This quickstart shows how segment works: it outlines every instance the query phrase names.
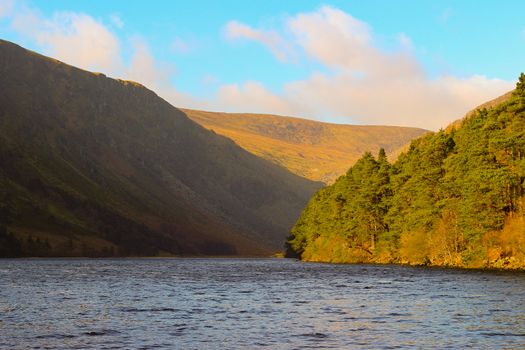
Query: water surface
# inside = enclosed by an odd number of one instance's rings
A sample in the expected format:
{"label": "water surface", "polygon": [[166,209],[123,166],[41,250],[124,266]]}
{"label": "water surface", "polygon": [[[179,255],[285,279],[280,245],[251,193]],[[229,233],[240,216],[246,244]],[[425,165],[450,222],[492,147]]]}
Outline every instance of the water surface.
{"label": "water surface", "polygon": [[429,269],[394,266],[308,264],[284,259],[38,259],[34,260],[0,260],[0,349],[309,349],[362,349],[432,348],[525,349],[525,274],[519,273]]}

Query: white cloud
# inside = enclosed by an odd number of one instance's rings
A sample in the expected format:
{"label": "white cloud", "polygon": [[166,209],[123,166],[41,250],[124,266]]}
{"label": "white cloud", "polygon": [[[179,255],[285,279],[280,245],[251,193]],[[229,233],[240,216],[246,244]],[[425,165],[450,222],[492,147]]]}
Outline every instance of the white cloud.
{"label": "white cloud", "polygon": [[[414,54],[414,44],[406,34],[399,34],[397,50],[387,52],[377,47],[374,41],[375,37],[371,27],[367,24],[338,9],[325,6],[314,12],[298,14],[287,21],[287,28],[293,35],[293,42],[288,44],[301,47],[305,55],[324,66],[326,72],[313,72],[309,78],[284,84],[282,93],[274,94],[266,89],[260,83],[250,82],[255,88],[228,86],[221,90],[222,101],[228,104],[230,110],[263,111],[331,120],[335,119],[370,124],[383,124],[416,126],[433,129],[437,129],[460,117],[472,108],[513,88],[513,82],[487,78],[483,76],[459,77],[447,75],[431,78]],[[237,35],[260,41],[259,33],[236,23]],[[228,92],[226,100],[224,91]]]}
{"label": "white cloud", "polygon": [[196,104],[196,99],[179,91],[171,81],[171,79],[176,72],[176,68],[174,64],[161,63],[157,62],[151,52],[147,43],[143,38],[135,37],[131,41],[134,51],[130,64],[125,70],[124,76],[128,79],[136,81],[155,91],[162,97],[171,103],[176,106],[192,106]]}
{"label": "white cloud", "polygon": [[285,62],[293,59],[294,54],[292,45],[285,40],[281,35],[274,31],[269,31],[257,30],[245,24],[235,21],[231,21],[225,25],[225,34],[227,38],[231,40],[244,39],[252,40],[261,43],[269,49],[278,60]]}
{"label": "white cloud", "polygon": [[460,117],[470,109],[511,89],[512,84],[499,80],[492,80],[479,76],[462,79],[450,76],[446,76],[433,80],[421,79],[416,76],[405,79],[360,79],[348,74],[340,74],[333,76],[318,74],[306,80],[291,83],[286,86],[287,93],[284,98],[288,100],[303,101],[301,114],[308,116],[323,115],[327,117],[332,115],[352,117],[348,120],[369,124],[380,124],[417,126],[429,129],[437,129]]}
{"label": "white cloud", "polygon": [[371,31],[368,25],[339,10],[326,6],[321,8],[318,12],[300,14],[288,21],[288,25],[294,35],[298,43],[310,57],[328,66],[356,70],[361,70],[369,65],[368,59],[371,57],[377,57],[375,50],[371,45],[372,38]]}
{"label": "white cloud", "polygon": [[12,27],[20,33],[36,41],[36,43],[44,49],[46,53],[53,57],[73,65],[89,70],[109,72],[118,72],[122,64],[120,53],[120,43],[117,37],[105,26],[88,15],[69,12],[57,12],[50,18],[44,18],[37,10],[25,9],[15,15],[12,22]]}
{"label": "white cloud", "polygon": [[213,103],[222,110],[230,110],[234,106],[235,110],[246,112],[271,113],[278,111],[283,114],[289,114],[293,113],[295,109],[290,104],[290,102],[266,89],[260,82],[248,81],[241,85],[235,84],[224,85],[220,87],[216,99]]}
{"label": "white cloud", "polygon": [[126,71],[125,76],[129,79],[134,80],[148,86],[165,86],[170,77],[175,71],[175,67],[164,69],[160,68],[152,55],[148,46],[144,39],[136,37],[131,40],[131,42],[134,52],[129,65]]}
{"label": "white cloud", "polygon": [[199,105],[205,106],[206,104],[194,97],[178,90],[172,80],[177,70],[175,64],[157,61],[151,51],[145,39],[140,37],[134,37],[130,39],[133,52],[130,63],[121,67],[121,76],[126,79],[138,82],[157,93],[158,95],[177,107],[191,107],[195,108]]}
{"label": "white cloud", "polygon": [[[161,96],[176,106],[183,105],[193,105],[197,103],[195,99],[178,91],[171,81],[171,77],[176,73],[175,64],[167,64],[156,61],[145,40],[137,37],[131,39],[132,55],[129,63],[125,63],[121,49],[122,44],[118,37],[103,23],[86,14],[69,12],[58,12],[48,18],[44,17],[37,9],[23,7],[12,16],[11,25],[14,30],[28,38],[34,40],[37,45],[41,47],[45,54],[77,67],[92,71],[99,71],[111,76],[136,81],[155,91]],[[111,20],[114,25],[118,26],[123,25],[118,17],[112,16]]]}

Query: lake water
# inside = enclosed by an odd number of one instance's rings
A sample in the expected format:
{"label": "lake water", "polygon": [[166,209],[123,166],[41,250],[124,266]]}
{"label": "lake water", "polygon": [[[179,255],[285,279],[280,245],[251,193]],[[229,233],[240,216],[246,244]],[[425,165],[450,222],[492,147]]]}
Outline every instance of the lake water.
{"label": "lake water", "polygon": [[34,260],[0,260],[0,349],[308,349],[365,349],[430,348],[525,349],[525,274],[519,273],[430,269],[390,266],[313,264],[281,259],[38,259]]}

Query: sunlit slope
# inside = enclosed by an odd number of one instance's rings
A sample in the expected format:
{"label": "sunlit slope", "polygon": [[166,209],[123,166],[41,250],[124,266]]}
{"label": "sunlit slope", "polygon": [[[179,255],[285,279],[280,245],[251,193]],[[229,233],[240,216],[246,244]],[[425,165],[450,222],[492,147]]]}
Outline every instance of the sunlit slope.
{"label": "sunlit slope", "polygon": [[5,256],[8,246],[23,255],[147,255],[170,254],[264,254],[281,249],[288,231],[311,195],[321,185],[295,175],[242,149],[229,139],[209,131],[189,119],[180,111],[140,84],[112,79],[75,68],[29,51],[7,41],[0,41],[0,245]]}
{"label": "sunlit slope", "polygon": [[467,113],[464,118],[456,120],[447,126],[445,130],[449,131],[453,129],[453,128],[457,129],[457,128],[461,127],[462,123],[464,119],[475,114],[479,111],[485,109],[489,109],[509,100],[512,96],[512,91],[510,91],[498,97],[484,103],[478,106]]}
{"label": "sunlit slope", "polygon": [[364,152],[369,151],[377,152],[382,146],[390,157],[395,151],[413,139],[424,134],[426,130],[416,128],[385,126],[365,126],[333,124],[296,118],[271,115],[222,113],[191,110],[183,110],[190,118],[207,128],[232,139],[239,145],[252,153],[285,167],[296,174],[312,180],[331,183],[348,169]]}

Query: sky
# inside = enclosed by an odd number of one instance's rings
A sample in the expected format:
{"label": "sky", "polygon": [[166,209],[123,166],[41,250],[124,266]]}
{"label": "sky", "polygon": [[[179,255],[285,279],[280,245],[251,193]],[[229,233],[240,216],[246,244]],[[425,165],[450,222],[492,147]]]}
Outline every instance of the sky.
{"label": "sky", "polygon": [[512,89],[525,63],[525,1],[438,0],[300,1],[258,0],[254,1],[159,1],[74,1],[0,0],[0,38],[84,69],[104,73],[111,77],[138,81],[175,106],[216,111],[265,113],[294,116],[334,123],[413,126],[436,130],[461,117],[469,110]]}

